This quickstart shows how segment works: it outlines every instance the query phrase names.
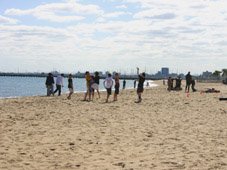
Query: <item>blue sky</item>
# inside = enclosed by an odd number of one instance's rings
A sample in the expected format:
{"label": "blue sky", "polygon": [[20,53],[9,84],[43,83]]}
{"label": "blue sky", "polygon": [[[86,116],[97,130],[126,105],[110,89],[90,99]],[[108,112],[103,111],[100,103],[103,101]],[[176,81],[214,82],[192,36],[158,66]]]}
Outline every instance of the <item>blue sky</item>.
{"label": "blue sky", "polygon": [[169,67],[172,72],[181,72],[185,73],[189,71],[195,74],[208,70],[212,71],[227,67],[227,0],[221,0],[121,0],[47,0],[39,1],[31,0],[27,1],[15,0],[0,0],[0,71],[42,71],[46,72],[56,70],[63,72],[89,71],[102,70],[129,72],[134,71],[136,67],[140,67],[140,69],[149,73],[154,73],[162,67]]}

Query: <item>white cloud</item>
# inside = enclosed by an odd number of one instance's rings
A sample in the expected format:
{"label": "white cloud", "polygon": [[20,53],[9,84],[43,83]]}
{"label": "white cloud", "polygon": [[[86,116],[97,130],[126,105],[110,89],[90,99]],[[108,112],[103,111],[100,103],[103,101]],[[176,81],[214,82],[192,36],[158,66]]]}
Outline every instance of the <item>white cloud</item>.
{"label": "white cloud", "polygon": [[127,6],[125,5],[120,5],[115,7],[118,9],[127,9]]}
{"label": "white cloud", "polygon": [[18,22],[18,20],[6,17],[0,15],[0,24],[17,24]]}
{"label": "white cloud", "polygon": [[153,10],[146,10],[139,12],[134,15],[134,18],[143,18],[158,19],[164,19],[162,20],[169,19],[173,19],[177,16],[172,12],[166,12],[168,11],[164,12],[166,11],[155,10],[151,9]]}
{"label": "white cloud", "polygon": [[55,3],[40,5],[35,8],[25,10],[17,9],[11,8],[13,9],[8,9],[5,11],[5,15],[18,16],[27,15],[31,15],[37,18],[38,19],[46,20],[54,22],[65,22],[83,20],[85,15],[99,15],[103,14],[103,11],[96,5],[83,5],[78,3],[74,1],[70,1],[66,3]]}
{"label": "white cloud", "polygon": [[[4,25],[0,26],[0,44],[0,48],[1,52],[0,57],[7,56],[19,61],[27,62],[31,64],[31,60],[39,62],[46,61],[49,66],[44,64],[43,69],[52,68],[57,66],[63,70],[64,68],[70,70],[77,64],[79,70],[84,68],[103,69],[131,66],[146,66],[159,68],[163,66],[176,67],[184,71],[188,71],[190,66],[196,72],[201,72],[201,69],[219,69],[217,67],[223,67],[227,60],[226,54],[227,50],[226,41],[227,35],[226,31],[227,27],[227,11],[225,8],[226,2],[222,0],[218,1],[187,0],[183,1],[177,0],[165,0],[161,1],[151,0],[117,0],[120,6],[115,6],[109,11],[106,9],[101,9],[97,4],[91,5],[79,4],[79,1],[66,1],[66,3],[57,3],[40,5],[35,8],[26,10],[16,9],[12,9],[6,10],[5,14],[19,16],[28,15],[32,15],[40,19],[57,22],[74,21],[81,21],[74,24],[70,22],[70,26],[61,24],[57,25],[58,29],[54,26],[50,24],[46,25],[41,22],[40,26],[28,26],[29,22],[22,25]],[[129,6],[123,10],[119,11],[122,2]],[[133,4],[128,5],[127,3],[138,3],[141,5]],[[136,7],[132,10],[128,7],[133,6]],[[33,68],[37,67],[34,61]]]}
{"label": "white cloud", "polygon": [[102,16],[108,18],[113,18],[118,17],[122,15],[126,15],[130,13],[128,13],[120,11],[116,11],[118,12],[107,13],[104,15]]}

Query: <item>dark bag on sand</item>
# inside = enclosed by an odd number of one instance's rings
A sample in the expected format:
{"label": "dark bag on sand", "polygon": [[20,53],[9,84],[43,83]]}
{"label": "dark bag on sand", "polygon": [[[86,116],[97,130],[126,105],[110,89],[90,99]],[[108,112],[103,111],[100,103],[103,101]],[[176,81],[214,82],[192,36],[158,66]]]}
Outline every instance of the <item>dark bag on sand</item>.
{"label": "dark bag on sand", "polygon": [[222,97],[218,99],[221,101],[222,100],[227,100],[227,98]]}

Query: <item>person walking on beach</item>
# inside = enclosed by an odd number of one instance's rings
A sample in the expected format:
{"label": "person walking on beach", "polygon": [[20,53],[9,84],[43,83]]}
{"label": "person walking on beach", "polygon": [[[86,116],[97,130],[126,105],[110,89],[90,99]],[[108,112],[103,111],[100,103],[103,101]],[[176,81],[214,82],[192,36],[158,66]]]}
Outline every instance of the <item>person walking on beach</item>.
{"label": "person walking on beach", "polygon": [[123,89],[125,89],[126,85],[126,80],[124,78],[123,83]]}
{"label": "person walking on beach", "polygon": [[[91,89],[90,85],[91,77],[89,72],[87,70],[85,73],[86,86],[86,90],[83,101],[88,101],[90,101],[91,99],[91,92],[90,89],[91,91],[90,87]],[[87,99],[87,95],[89,98],[88,100]]]}
{"label": "person walking on beach", "polygon": [[58,96],[62,95],[61,94],[61,89],[63,86],[63,82],[64,74],[60,74],[62,75],[58,75],[56,79],[56,91],[55,89],[54,94],[58,91]]}
{"label": "person walking on beach", "polygon": [[107,91],[107,94],[106,103],[108,103],[109,96],[111,95],[112,91],[113,82],[112,75],[109,73],[107,77],[104,81],[103,84]]}
{"label": "person walking on beach", "polygon": [[117,97],[119,93],[120,84],[119,75],[118,73],[115,73],[115,78],[114,76],[115,84],[115,88],[114,97],[113,101],[117,101]]}
{"label": "person walking on beach", "polygon": [[67,99],[71,99],[71,96],[74,92],[73,85],[72,74],[69,74],[68,80],[68,84],[69,94],[67,98]]}
{"label": "person walking on beach", "polygon": [[45,86],[46,84],[47,92],[47,96],[50,96],[52,94],[53,96],[53,89],[54,79],[52,73],[49,73],[46,79]]}
{"label": "person walking on beach", "polygon": [[186,83],[185,92],[189,92],[192,79],[192,77],[189,71],[188,73],[185,77],[186,79]]}
{"label": "person walking on beach", "polygon": [[144,88],[145,76],[145,72],[144,72],[140,74],[139,73],[139,68],[137,68],[138,80],[139,78],[138,83],[137,89],[138,101],[137,99],[136,103],[140,103],[142,101],[142,97],[141,96],[143,92]]}
{"label": "person walking on beach", "polygon": [[94,80],[94,85],[93,83],[92,88],[94,89],[94,93],[96,89],[97,92],[100,99],[99,87],[100,79],[99,72],[96,71],[95,73]]}

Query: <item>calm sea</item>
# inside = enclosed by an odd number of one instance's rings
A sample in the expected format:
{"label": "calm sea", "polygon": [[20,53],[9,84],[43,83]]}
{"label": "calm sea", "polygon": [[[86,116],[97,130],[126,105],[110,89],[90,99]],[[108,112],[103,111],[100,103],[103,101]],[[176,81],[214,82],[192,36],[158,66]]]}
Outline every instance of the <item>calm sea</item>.
{"label": "calm sea", "polygon": [[[46,89],[45,82],[46,78],[28,77],[1,77],[0,75],[0,98],[14,97],[31,96],[46,95]],[[86,90],[85,79],[75,78],[73,80],[75,92],[82,92]],[[64,78],[64,86],[62,90],[63,94],[64,93],[68,92],[67,83],[67,78]],[[126,80],[126,88],[133,88],[133,80]],[[104,90],[103,84],[103,80],[100,80],[100,90]],[[121,90],[122,88],[122,79],[121,81]]]}

